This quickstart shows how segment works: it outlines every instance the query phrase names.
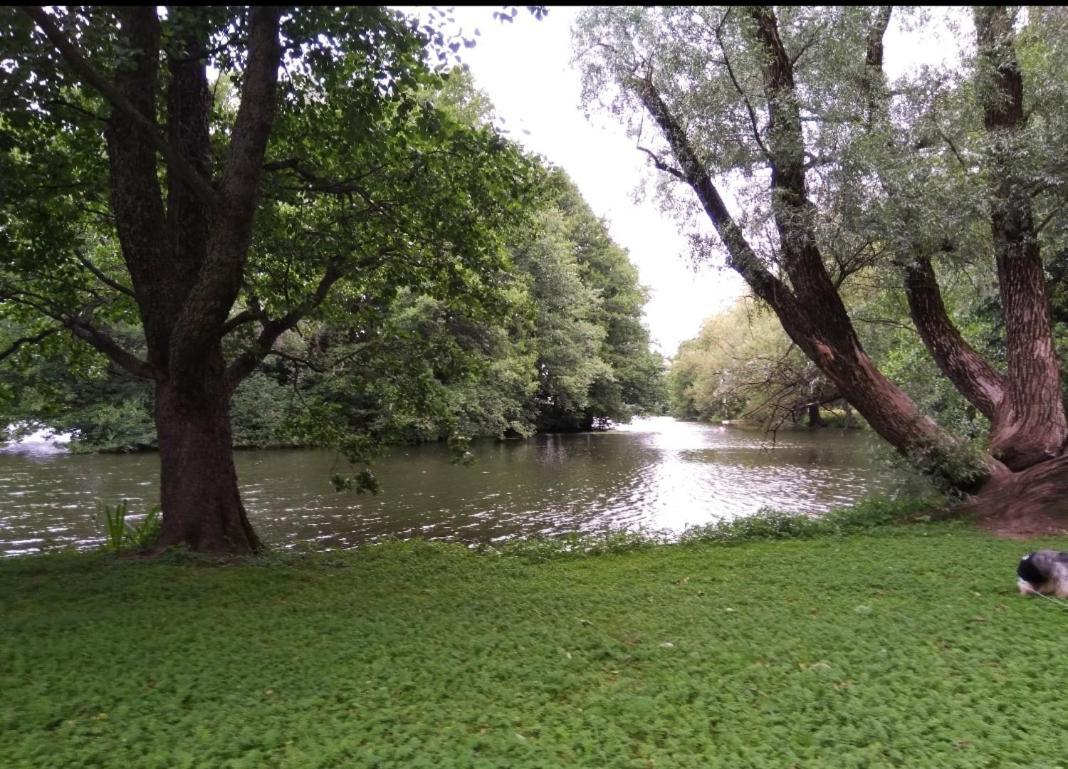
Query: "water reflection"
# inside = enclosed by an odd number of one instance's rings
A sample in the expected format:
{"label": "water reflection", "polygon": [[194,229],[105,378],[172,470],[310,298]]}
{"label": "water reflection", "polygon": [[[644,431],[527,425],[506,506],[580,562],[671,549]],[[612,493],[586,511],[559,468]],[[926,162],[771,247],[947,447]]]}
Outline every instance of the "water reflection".
{"label": "water reflection", "polygon": [[[484,441],[473,447],[478,461],[470,468],[449,464],[446,448],[438,445],[399,448],[376,468],[384,491],[376,497],[334,492],[327,479],[344,465],[333,453],[317,451],[258,451],[237,453],[237,464],[242,491],[254,525],[268,543],[284,547],[310,542],[323,547],[345,547],[387,536],[453,537],[467,541],[490,541],[520,535],[619,528],[680,531],[689,526],[749,514],[764,506],[813,514],[874,493],[893,493],[915,483],[876,459],[877,441],[861,433],[832,430],[780,433],[773,445],[759,432],[655,418],[604,433],[542,436],[519,442]],[[74,456],[62,454],[0,454],[0,552],[10,555],[70,544],[87,545],[99,540],[91,518],[95,498],[132,500],[131,509],[139,510],[157,499],[158,459],[155,455],[117,456]]]}

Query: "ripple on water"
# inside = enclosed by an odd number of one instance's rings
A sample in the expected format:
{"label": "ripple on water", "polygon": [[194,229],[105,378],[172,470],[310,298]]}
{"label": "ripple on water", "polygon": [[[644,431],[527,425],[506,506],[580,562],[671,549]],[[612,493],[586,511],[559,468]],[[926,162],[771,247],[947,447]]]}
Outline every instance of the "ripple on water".
{"label": "ripple on water", "polygon": [[[392,536],[452,537],[469,541],[497,541],[521,535],[628,528],[679,532],[689,526],[750,514],[765,506],[801,513],[817,513],[873,493],[890,493],[909,481],[873,459],[870,439],[863,434],[830,430],[780,434],[773,446],[762,435],[731,428],[658,419],[642,420],[609,433],[541,436],[525,441],[475,443],[476,467],[451,465],[446,448],[435,445],[407,447],[375,466],[384,491],[379,496],[333,492],[328,481],[331,473],[344,469],[332,453],[312,451],[238,452],[236,459],[243,497],[254,525],[266,542],[288,547],[314,542],[316,547],[342,547]],[[12,554],[65,545],[84,547],[101,541],[93,517],[97,497],[110,503],[126,497],[138,513],[155,500],[151,488],[158,487],[158,458],[154,455],[117,456],[53,455],[46,458],[0,454],[0,554]]]}

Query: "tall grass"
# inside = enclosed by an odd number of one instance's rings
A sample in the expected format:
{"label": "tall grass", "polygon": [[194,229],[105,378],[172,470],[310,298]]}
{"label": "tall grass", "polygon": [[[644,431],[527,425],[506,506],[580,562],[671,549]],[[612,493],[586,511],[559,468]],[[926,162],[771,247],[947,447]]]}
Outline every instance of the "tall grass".
{"label": "tall grass", "polygon": [[139,550],[148,548],[158,540],[162,528],[161,507],[157,504],[150,506],[139,522],[132,521],[129,511],[129,500],[123,499],[114,505],[110,505],[97,498],[95,519],[105,535],[104,548],[117,553],[128,549]]}

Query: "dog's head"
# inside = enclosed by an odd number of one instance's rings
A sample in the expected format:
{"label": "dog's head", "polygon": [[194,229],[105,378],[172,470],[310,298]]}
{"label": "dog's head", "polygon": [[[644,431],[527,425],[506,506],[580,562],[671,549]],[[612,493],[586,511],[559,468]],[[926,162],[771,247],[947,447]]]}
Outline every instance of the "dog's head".
{"label": "dog's head", "polygon": [[1047,575],[1040,569],[1035,562],[1035,551],[1022,556],[1018,566],[1017,573],[1019,578],[1033,585],[1039,585],[1047,579]]}

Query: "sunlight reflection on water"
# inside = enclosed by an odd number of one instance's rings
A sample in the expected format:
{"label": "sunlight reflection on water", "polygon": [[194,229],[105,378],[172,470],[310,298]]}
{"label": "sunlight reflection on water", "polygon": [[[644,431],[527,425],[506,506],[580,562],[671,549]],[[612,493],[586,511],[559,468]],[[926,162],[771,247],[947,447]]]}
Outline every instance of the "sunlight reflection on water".
{"label": "sunlight reflection on water", "polygon": [[[344,547],[389,536],[449,537],[477,543],[524,535],[625,528],[677,532],[693,525],[750,514],[765,506],[801,513],[818,513],[869,495],[919,490],[917,482],[878,458],[888,453],[867,433],[833,430],[780,432],[773,443],[760,432],[649,417],[604,433],[540,436],[524,441],[481,441],[473,447],[478,461],[472,468],[449,464],[446,448],[437,444],[399,448],[375,467],[384,491],[376,497],[331,491],[330,473],[346,468],[330,451],[238,451],[236,459],[242,492],[252,522],[267,543],[285,548],[308,542],[317,547]],[[65,545],[87,546],[100,540],[91,518],[95,499],[132,499],[131,509],[139,511],[157,499],[158,458],[155,454],[129,455],[0,454],[0,553],[11,555]]]}

